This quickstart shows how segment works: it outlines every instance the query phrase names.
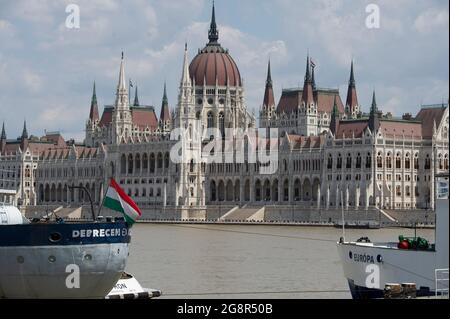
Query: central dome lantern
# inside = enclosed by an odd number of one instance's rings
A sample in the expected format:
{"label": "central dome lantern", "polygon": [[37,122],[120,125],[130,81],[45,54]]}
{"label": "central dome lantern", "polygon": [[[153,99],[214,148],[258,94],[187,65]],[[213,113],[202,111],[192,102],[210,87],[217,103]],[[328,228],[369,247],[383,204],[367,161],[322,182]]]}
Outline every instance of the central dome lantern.
{"label": "central dome lantern", "polygon": [[238,87],[242,86],[241,76],[238,68],[233,58],[229,55],[228,50],[224,49],[218,42],[219,38],[219,34],[216,23],[215,16],[215,8],[213,4],[212,12],[212,16],[209,33],[209,42],[206,47],[199,51],[198,55],[193,60],[190,65],[189,70],[192,80],[199,86],[215,86],[216,84],[219,86],[227,86]]}

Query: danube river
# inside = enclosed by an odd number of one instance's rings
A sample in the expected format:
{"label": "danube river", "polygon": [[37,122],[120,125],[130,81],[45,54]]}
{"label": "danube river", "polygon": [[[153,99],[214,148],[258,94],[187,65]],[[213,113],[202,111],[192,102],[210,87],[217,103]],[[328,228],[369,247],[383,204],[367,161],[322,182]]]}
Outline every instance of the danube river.
{"label": "danube river", "polygon": [[[127,270],[136,277],[143,287],[163,290],[163,298],[203,298],[242,298],[351,298],[337,253],[336,243],[342,235],[342,231],[335,228],[317,227],[281,226],[175,225],[136,224],[133,228],[131,250]],[[346,240],[354,240],[367,235],[372,241],[396,241],[399,235],[414,236],[414,229],[383,229],[381,230],[346,230]],[[417,235],[434,242],[434,230],[417,230]]]}

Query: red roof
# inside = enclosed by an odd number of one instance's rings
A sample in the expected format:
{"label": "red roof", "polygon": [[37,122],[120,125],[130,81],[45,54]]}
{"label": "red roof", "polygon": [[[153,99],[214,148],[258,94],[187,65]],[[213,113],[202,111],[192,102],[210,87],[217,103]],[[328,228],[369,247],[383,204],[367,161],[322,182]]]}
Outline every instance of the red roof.
{"label": "red roof", "polygon": [[432,138],[434,122],[436,122],[437,127],[441,123],[443,115],[444,115],[446,107],[442,106],[443,107],[422,108],[418,114],[415,119],[422,122],[422,131],[423,137],[428,139]]}
{"label": "red roof", "polygon": [[323,140],[323,136],[322,135],[316,136],[303,136],[292,134],[288,134],[287,136],[290,142],[293,143],[294,148],[298,149],[301,148],[319,148],[321,145]]}
{"label": "red roof", "polygon": [[109,126],[109,125],[112,121],[112,117],[113,109],[112,107],[108,107],[104,109],[99,125],[102,126]]}
{"label": "red roof", "polygon": [[417,139],[422,139],[422,127],[421,123],[417,123],[409,121],[393,120],[380,120],[380,126],[379,131],[386,137],[394,138],[394,136],[399,137],[405,136],[405,138],[410,137]]}
{"label": "red roof", "polygon": [[[337,103],[338,109],[340,113],[344,113],[344,106],[337,90],[322,90],[320,89],[315,92],[315,96],[318,106],[318,111],[322,113],[331,113],[333,108],[334,102],[334,97],[336,96]],[[301,103],[303,93],[303,89],[287,89],[289,90],[284,90],[280,99],[277,110],[280,113],[284,112],[288,114],[296,111]]]}
{"label": "red roof", "polygon": [[339,121],[337,132],[334,138],[341,139],[345,136],[346,138],[350,138],[354,136],[356,138],[361,138],[363,135],[364,131],[368,126],[368,121],[369,120],[366,119],[362,120]]}
{"label": "red roof", "polygon": [[134,125],[139,126],[140,130],[144,130],[148,127],[151,130],[156,130],[158,127],[158,120],[153,108],[133,108],[131,109],[132,113],[132,121]]}

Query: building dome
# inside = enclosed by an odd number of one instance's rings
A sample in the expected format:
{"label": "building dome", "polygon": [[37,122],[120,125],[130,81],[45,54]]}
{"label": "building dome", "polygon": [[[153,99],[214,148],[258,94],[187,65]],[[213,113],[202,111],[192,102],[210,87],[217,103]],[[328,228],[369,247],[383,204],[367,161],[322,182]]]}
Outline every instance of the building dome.
{"label": "building dome", "polygon": [[234,60],[224,48],[218,43],[219,35],[215,19],[215,10],[213,5],[212,19],[209,32],[209,42],[203,50],[199,51],[198,55],[193,60],[190,65],[189,70],[191,78],[195,83],[197,85],[216,86],[216,78],[218,86],[226,86],[228,81],[228,86],[242,86],[241,76],[238,68]]}

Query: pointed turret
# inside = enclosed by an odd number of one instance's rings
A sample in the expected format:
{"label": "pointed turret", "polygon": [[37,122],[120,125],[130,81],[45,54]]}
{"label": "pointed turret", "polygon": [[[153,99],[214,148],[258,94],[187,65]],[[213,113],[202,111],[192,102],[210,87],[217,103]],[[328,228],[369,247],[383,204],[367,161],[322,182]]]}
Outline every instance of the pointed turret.
{"label": "pointed turret", "polygon": [[138,87],[136,84],[135,90],[135,94],[133,106],[140,106],[139,102],[138,93]]}
{"label": "pointed turret", "polygon": [[339,116],[339,112],[337,104],[337,95],[335,95],[334,100],[334,102],[332,112],[330,125],[330,129],[335,137],[338,129],[340,119]]}
{"label": "pointed turret", "polygon": [[209,32],[208,34],[209,36],[209,44],[218,44],[219,34],[217,27],[215,15],[215,4],[213,0],[212,13],[212,15]]}
{"label": "pointed turret", "polygon": [[6,140],[6,136],[5,125],[3,121],[1,136],[0,135],[0,140]]}
{"label": "pointed turret", "polygon": [[189,64],[188,53],[187,42],[185,45],[184,59],[183,66],[183,70],[181,82],[181,86],[184,87],[190,87],[191,85],[191,81],[189,69]]}
{"label": "pointed turret", "polygon": [[2,130],[0,138],[0,154],[4,153],[4,152],[6,148],[6,135],[4,121],[3,123]]}
{"label": "pointed turret", "polygon": [[359,106],[356,89],[356,84],[354,74],[354,64],[352,59],[351,65],[351,69],[349,82],[347,95],[346,106],[346,110],[348,113],[347,115],[350,117],[356,117],[359,112]]}
{"label": "pointed turret", "polygon": [[96,85],[94,81],[93,88],[93,92],[91,100],[91,105],[90,110],[89,119],[91,122],[95,122],[99,120],[99,115],[97,99],[96,94]]}
{"label": "pointed turret", "polygon": [[372,103],[370,112],[369,121],[369,127],[372,132],[372,133],[379,129],[379,117],[377,105],[376,98],[375,90],[374,90],[372,99]]}
{"label": "pointed turret", "polygon": [[314,103],[313,90],[311,74],[310,67],[310,59],[308,54],[306,65],[306,71],[304,84],[302,98],[302,102],[307,106]]}
{"label": "pointed turret", "polygon": [[165,123],[165,122],[169,122],[171,121],[171,117],[168,100],[167,94],[166,83],[164,83],[164,90],[162,102],[160,117],[160,122]]}
{"label": "pointed turret", "polygon": [[24,120],[24,124],[22,133],[21,138],[23,140],[28,139],[28,134],[26,124],[26,120]]}
{"label": "pointed turret", "polygon": [[127,87],[125,79],[124,60],[124,56],[122,51],[122,53],[119,76],[119,80],[117,88],[116,97],[116,107],[119,108],[128,108],[129,104]]}
{"label": "pointed turret", "polygon": [[275,106],[275,102],[273,90],[273,84],[271,74],[271,64],[269,59],[268,67],[266,83],[265,93],[264,97],[263,106],[265,108],[270,108]]}

